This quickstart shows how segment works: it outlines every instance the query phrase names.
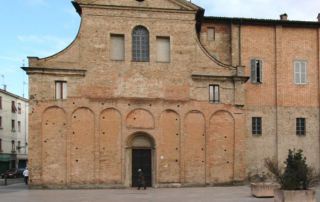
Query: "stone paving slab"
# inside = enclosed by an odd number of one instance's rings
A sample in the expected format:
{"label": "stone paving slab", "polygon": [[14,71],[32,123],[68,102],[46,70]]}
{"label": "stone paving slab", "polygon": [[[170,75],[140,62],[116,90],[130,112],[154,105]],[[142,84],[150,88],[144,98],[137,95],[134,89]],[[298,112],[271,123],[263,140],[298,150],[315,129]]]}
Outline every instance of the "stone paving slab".
{"label": "stone paving slab", "polygon": [[[258,199],[251,196],[249,186],[225,187],[186,188],[173,188],[149,189],[145,190],[127,189],[85,190],[28,190],[25,185],[21,183],[17,184],[4,187],[0,187],[0,202],[273,202],[273,198],[262,199]],[[320,201],[319,194],[320,190],[318,187],[317,192],[318,201]]]}

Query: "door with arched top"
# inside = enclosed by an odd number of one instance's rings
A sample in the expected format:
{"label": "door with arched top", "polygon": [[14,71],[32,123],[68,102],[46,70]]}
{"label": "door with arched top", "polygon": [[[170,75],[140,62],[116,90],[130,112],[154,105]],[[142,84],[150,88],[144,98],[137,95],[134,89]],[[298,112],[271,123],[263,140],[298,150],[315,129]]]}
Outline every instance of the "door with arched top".
{"label": "door with arched top", "polygon": [[153,141],[151,138],[144,134],[138,134],[133,138],[131,143],[132,153],[132,163],[131,161],[132,169],[132,184],[133,188],[138,186],[139,176],[138,170],[141,169],[143,173],[147,187],[151,187],[152,185],[152,171],[153,165],[152,161],[153,151]]}

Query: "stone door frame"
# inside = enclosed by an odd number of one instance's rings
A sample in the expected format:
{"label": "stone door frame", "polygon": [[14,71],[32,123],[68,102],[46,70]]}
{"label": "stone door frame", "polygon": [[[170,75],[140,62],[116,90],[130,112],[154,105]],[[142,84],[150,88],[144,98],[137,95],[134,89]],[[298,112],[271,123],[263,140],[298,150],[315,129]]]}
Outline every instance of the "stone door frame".
{"label": "stone door frame", "polygon": [[[152,172],[151,171],[152,178],[151,176],[152,183],[152,187],[156,187],[157,182],[156,179],[156,152],[155,141],[153,137],[148,133],[144,132],[135,132],[129,136],[126,142],[125,155],[125,186],[128,187],[132,187],[132,150],[135,149],[150,149],[151,151],[151,166]],[[135,141],[138,139],[137,143]]]}

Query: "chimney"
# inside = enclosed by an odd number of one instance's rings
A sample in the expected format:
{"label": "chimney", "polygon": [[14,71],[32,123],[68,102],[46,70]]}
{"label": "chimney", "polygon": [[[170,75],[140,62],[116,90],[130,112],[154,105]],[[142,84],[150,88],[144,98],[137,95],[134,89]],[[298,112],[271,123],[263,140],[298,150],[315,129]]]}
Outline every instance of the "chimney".
{"label": "chimney", "polygon": [[4,84],[3,86],[3,90],[6,91],[7,89],[7,85]]}
{"label": "chimney", "polygon": [[319,23],[320,21],[320,12],[317,17],[318,21]]}
{"label": "chimney", "polygon": [[285,12],[284,14],[280,15],[280,20],[287,21],[288,20],[288,16]]}

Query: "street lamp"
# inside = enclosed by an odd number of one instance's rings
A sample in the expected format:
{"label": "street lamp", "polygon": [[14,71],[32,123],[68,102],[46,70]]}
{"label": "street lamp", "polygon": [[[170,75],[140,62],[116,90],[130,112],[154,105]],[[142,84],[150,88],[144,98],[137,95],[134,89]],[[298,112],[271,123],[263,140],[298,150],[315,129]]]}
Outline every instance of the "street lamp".
{"label": "street lamp", "polygon": [[27,82],[23,81],[23,92],[22,94],[23,98],[25,97],[24,94],[25,96],[24,91],[25,85],[27,85]]}
{"label": "street lamp", "polygon": [[5,78],[4,74],[1,74],[2,81],[3,89],[6,90],[5,87]]}

